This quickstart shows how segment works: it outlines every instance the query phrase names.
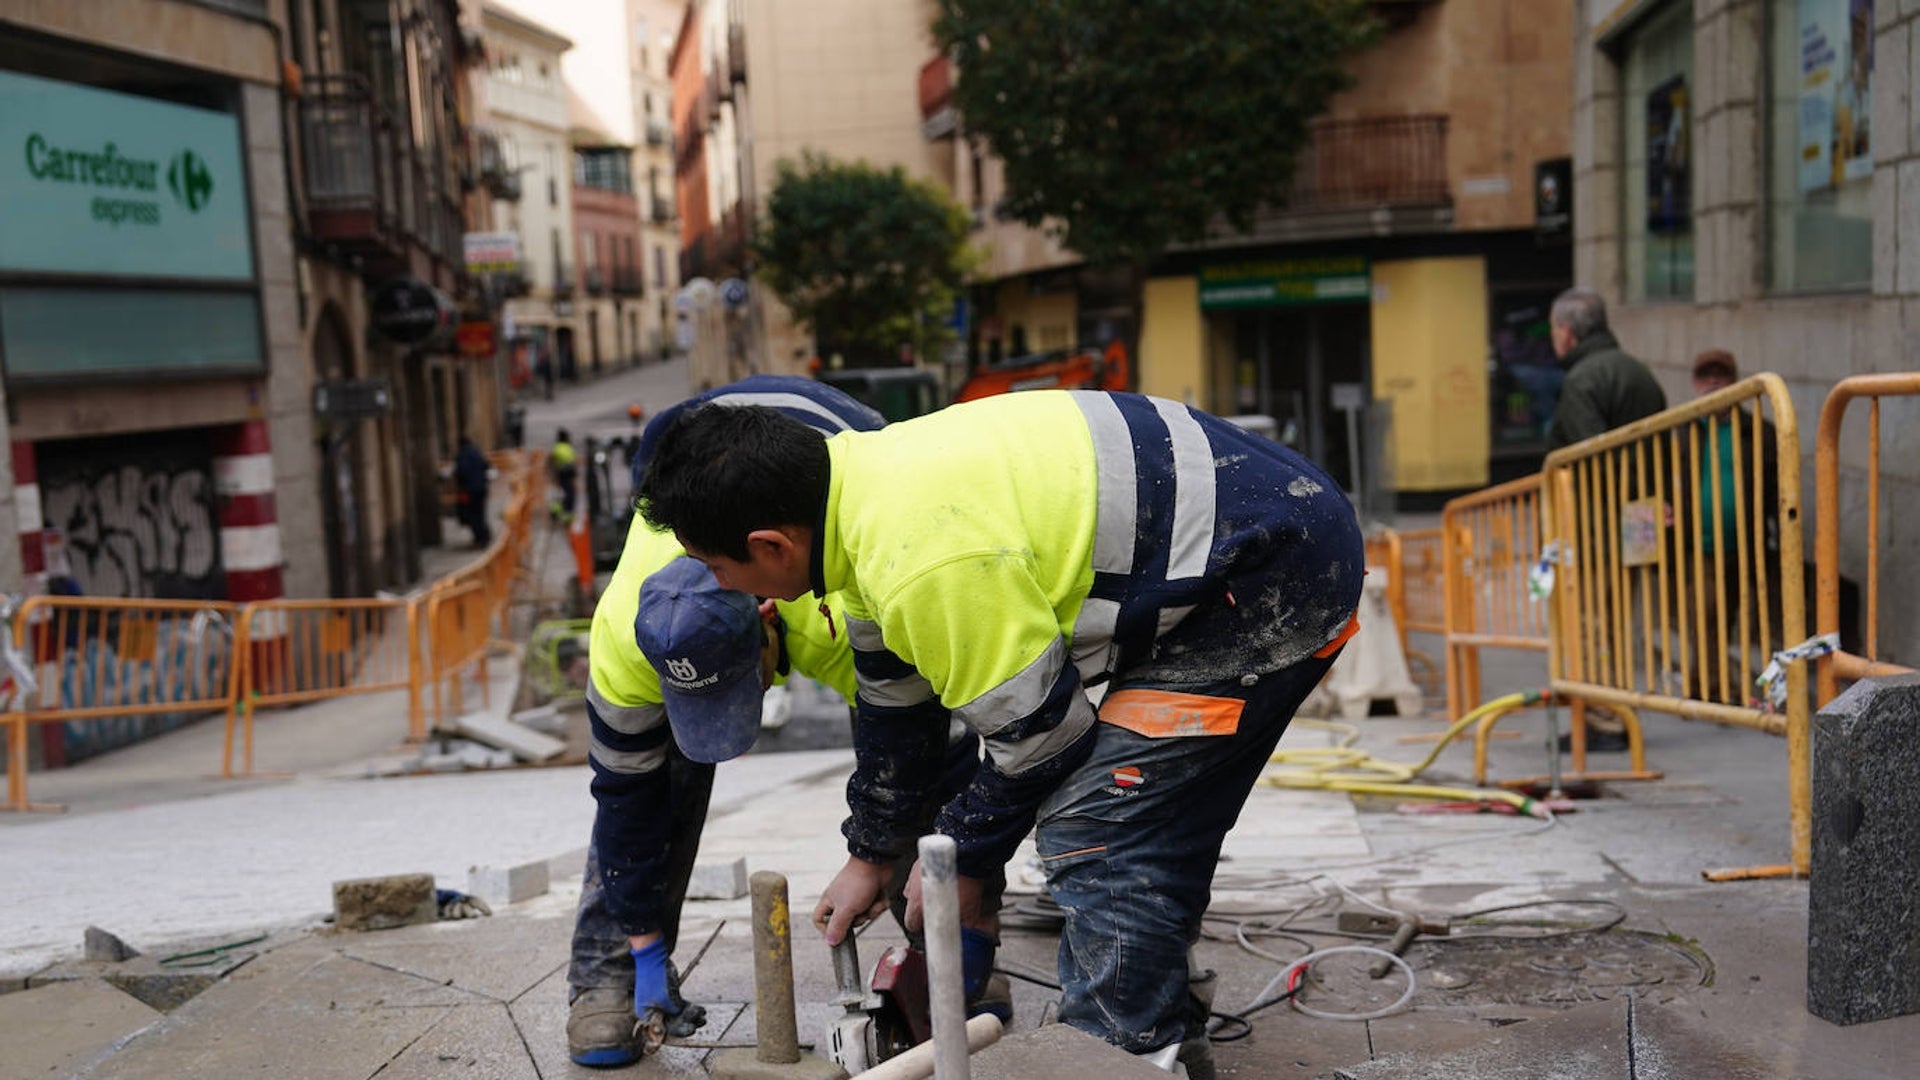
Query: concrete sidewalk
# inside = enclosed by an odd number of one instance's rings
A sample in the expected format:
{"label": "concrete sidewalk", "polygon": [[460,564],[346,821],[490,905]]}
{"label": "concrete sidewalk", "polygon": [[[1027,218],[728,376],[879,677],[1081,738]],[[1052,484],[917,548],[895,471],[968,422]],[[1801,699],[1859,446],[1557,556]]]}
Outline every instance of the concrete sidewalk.
{"label": "concrete sidewalk", "polygon": [[[404,731],[390,702],[340,702],[324,740],[305,709],[262,731],[260,762],[297,761],[295,779],[223,785],[156,776],[163,741],[207,739],[200,727],[35,781],[35,797],[69,800],[75,812],[59,817],[0,817],[0,969],[26,990],[0,995],[0,1076],[186,1077],[252,1074],[324,1078],[590,1076],[566,1062],[564,965],[592,804],[583,767],[371,779],[363,765]],[[1258,788],[1226,845],[1201,960],[1221,973],[1215,1008],[1240,1013],[1269,985],[1285,958],[1337,943],[1335,911],[1400,910],[1455,924],[1456,937],[1417,939],[1406,956],[1418,979],[1408,1011],[1360,1022],[1312,1018],[1281,1004],[1252,1015],[1250,1036],[1215,1047],[1222,1077],[1912,1077],[1920,1016],[1841,1029],[1805,1011],[1806,883],[1702,884],[1702,869],[1784,862],[1788,842],[1785,741],[1753,733],[1648,716],[1649,760],[1663,781],[1613,785],[1552,824],[1502,815],[1401,814],[1397,800]],[[802,1041],[818,1041],[833,1013],[830,956],[804,918],[845,855],[838,831],[851,756],[834,751],[753,754],[722,766],[702,856],[786,873],[797,923],[794,954]],[[468,867],[550,859],[552,891],[482,919],[363,934],[334,933],[319,923],[333,879],[424,871],[460,888]],[[708,1028],[627,1075],[701,1075],[714,1048],[752,1044],[754,1025],[747,900],[690,902],[678,954],[689,996],[711,1006]],[[272,935],[224,955],[200,993],[161,1012],[121,990],[134,967],[74,965],[85,926],[100,925],[153,955]],[[1016,1031],[1034,1026],[1051,999],[1058,937],[1039,903],[1030,843],[1016,860],[1002,966],[1028,980],[1015,982]],[[1389,1006],[1407,985],[1397,974],[1375,982],[1339,957],[1316,964],[1301,1003],[1337,1015]],[[1440,720],[1374,718],[1357,723],[1360,749],[1399,762],[1425,757]],[[1535,710],[1502,723],[1523,737],[1491,744],[1496,778],[1544,772],[1544,715]],[[1514,690],[1542,677],[1538,658],[1489,653],[1488,687]],[[1468,745],[1449,746],[1428,780],[1463,783],[1471,769]],[[1300,722],[1282,748],[1329,745],[1337,733]],[[883,922],[862,943],[867,963],[897,934]],[[1262,928],[1288,920],[1298,944]],[[1595,767],[1623,767],[1624,755],[1607,755]],[[1488,908],[1553,903],[1466,918]]]}

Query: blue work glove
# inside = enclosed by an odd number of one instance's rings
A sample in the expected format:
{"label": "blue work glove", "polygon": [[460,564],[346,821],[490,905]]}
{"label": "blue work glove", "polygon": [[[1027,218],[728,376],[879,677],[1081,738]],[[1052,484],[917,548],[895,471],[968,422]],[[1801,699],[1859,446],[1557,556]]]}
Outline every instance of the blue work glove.
{"label": "blue work glove", "polygon": [[642,948],[630,949],[635,968],[633,1001],[635,1016],[643,1019],[648,1009],[657,1009],[663,1017],[676,1016],[680,1010],[670,990],[668,970],[668,948],[664,938]]}
{"label": "blue work glove", "polygon": [[1004,985],[988,1000],[989,981],[992,977],[996,948],[993,938],[985,932],[967,927],[961,927],[961,952],[964,995],[969,1015],[974,1016],[991,1013],[999,1017],[1003,1023],[1011,1020],[1012,1010],[1010,997],[1005,997]]}

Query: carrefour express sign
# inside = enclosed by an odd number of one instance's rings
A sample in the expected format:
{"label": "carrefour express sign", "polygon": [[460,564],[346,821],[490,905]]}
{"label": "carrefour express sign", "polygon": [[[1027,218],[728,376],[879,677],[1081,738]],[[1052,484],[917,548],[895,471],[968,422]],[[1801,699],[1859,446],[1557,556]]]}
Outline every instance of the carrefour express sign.
{"label": "carrefour express sign", "polygon": [[249,280],[254,276],[247,194],[241,159],[239,124],[235,115],[0,71],[0,270],[38,272]]}

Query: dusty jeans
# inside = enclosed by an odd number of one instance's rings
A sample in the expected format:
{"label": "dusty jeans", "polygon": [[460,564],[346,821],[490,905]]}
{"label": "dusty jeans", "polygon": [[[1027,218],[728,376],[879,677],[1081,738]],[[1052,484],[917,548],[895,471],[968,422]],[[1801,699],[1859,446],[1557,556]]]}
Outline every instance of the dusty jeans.
{"label": "dusty jeans", "polygon": [[[1221,844],[1296,709],[1330,666],[1330,658],[1310,658],[1256,678],[1249,686],[1241,676],[1196,686],[1121,680],[1104,701],[1093,755],[1041,807],[1036,838],[1052,895],[1067,916],[1058,954],[1064,994],[1059,1020],[1137,1054],[1203,1034],[1207,1009],[1189,992],[1188,944],[1198,939]],[[1117,724],[1107,717],[1128,690],[1144,691],[1179,708],[1182,700],[1192,703],[1188,717],[1209,716],[1215,732],[1240,701],[1237,723],[1231,733],[1150,736]]]}

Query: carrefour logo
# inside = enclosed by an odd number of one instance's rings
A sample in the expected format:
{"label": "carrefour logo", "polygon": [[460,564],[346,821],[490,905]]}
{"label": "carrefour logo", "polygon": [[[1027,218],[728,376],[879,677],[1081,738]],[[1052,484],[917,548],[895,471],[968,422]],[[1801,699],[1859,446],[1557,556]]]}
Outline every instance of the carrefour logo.
{"label": "carrefour logo", "polygon": [[[29,133],[24,148],[28,173],[35,179],[46,183],[77,184],[112,191],[91,199],[91,218],[113,225],[160,225],[161,205],[147,195],[158,193],[160,168],[158,160],[125,155],[110,140],[97,149],[62,146],[40,132]],[[190,148],[175,154],[165,174],[168,188],[178,204],[196,215],[210,203],[215,189],[212,174],[204,158]]]}
{"label": "carrefour logo", "polygon": [[199,155],[189,149],[181,152],[174,160],[168,171],[169,186],[174,195],[189,211],[197,213],[209,203],[213,189],[213,180],[205,162]]}

